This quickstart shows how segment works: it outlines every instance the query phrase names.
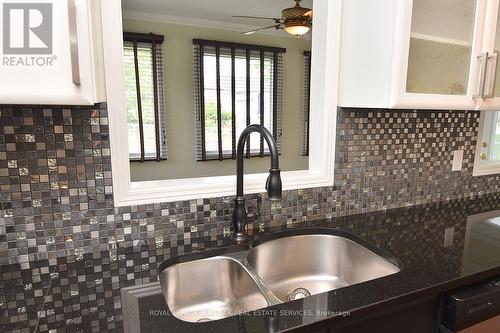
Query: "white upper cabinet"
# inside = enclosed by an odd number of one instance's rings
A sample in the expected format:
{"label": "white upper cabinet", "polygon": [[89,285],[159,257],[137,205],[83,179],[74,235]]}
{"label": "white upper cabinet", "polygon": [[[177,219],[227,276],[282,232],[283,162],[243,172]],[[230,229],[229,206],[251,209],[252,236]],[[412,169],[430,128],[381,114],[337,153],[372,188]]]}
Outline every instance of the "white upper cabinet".
{"label": "white upper cabinet", "polygon": [[[484,88],[484,98],[478,100],[478,109],[487,110],[500,110],[500,70],[498,70],[498,54],[500,51],[500,21],[499,17],[500,11],[499,1],[490,1],[487,8],[485,18],[486,23],[484,29],[485,32],[483,37],[482,50],[483,65],[481,69],[480,78],[480,82],[484,82],[480,89]],[[486,63],[485,59],[489,59]]]}
{"label": "white upper cabinet", "polygon": [[28,1],[10,0],[0,0],[0,57],[0,104],[30,104],[91,105],[105,100],[104,75],[102,52],[100,5],[99,0],[32,0]]}
{"label": "white upper cabinet", "polygon": [[500,84],[495,86],[495,78],[500,75],[496,70],[496,53],[500,46],[500,30],[497,26],[499,6],[499,0],[392,0],[374,1],[351,0],[344,1],[343,13],[340,83],[340,105],[346,107],[411,108],[420,109],[492,109],[500,107]]}

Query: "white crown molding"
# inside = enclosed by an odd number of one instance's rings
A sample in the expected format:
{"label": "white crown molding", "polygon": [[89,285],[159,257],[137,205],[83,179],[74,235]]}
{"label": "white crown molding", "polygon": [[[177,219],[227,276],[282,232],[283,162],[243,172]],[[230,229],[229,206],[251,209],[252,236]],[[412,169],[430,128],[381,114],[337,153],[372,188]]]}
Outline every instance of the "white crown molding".
{"label": "white crown molding", "polygon": [[[160,14],[129,10],[125,10],[123,13],[123,18],[126,19],[163,23],[179,25],[199,27],[244,32],[264,27],[267,23],[265,23],[261,26],[247,25],[234,23],[188,17],[183,17]],[[286,32],[273,29],[260,31],[255,34],[271,35],[276,36],[293,38],[293,36],[288,35]]]}

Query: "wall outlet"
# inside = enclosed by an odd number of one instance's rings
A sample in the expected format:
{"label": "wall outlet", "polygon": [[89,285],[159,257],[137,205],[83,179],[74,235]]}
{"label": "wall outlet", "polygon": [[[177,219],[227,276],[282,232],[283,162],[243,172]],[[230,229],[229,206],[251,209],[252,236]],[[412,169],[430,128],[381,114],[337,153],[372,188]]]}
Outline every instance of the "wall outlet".
{"label": "wall outlet", "polygon": [[464,151],[462,150],[455,150],[453,153],[452,171],[461,171],[462,169],[463,157]]}

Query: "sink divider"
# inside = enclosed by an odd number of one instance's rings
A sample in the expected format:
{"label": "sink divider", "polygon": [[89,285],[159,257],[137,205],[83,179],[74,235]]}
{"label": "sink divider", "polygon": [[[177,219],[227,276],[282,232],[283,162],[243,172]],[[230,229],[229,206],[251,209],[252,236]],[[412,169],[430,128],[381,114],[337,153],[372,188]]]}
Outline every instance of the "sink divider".
{"label": "sink divider", "polygon": [[234,253],[227,254],[215,256],[221,258],[229,258],[234,260],[238,262],[242,266],[259,288],[269,304],[271,306],[283,303],[272,291],[264,281],[260,277],[249,264],[246,258],[247,253],[248,254],[249,250],[245,251],[242,251]]}

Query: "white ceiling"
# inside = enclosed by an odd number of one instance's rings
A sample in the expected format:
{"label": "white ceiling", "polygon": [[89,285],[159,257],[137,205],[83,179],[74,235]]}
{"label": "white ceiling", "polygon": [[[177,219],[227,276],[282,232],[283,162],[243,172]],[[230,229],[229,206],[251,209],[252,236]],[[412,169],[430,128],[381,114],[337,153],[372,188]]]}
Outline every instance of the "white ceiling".
{"label": "white ceiling", "polygon": [[[268,17],[281,17],[281,10],[295,5],[294,0],[122,0],[122,5],[125,12],[137,12],[148,13],[179,18],[187,18],[254,26],[270,25],[274,22],[271,21],[259,20],[251,20],[232,18],[233,15],[263,16]],[[303,0],[301,5],[305,7],[312,8],[312,0]]]}

